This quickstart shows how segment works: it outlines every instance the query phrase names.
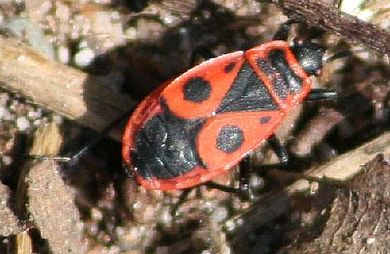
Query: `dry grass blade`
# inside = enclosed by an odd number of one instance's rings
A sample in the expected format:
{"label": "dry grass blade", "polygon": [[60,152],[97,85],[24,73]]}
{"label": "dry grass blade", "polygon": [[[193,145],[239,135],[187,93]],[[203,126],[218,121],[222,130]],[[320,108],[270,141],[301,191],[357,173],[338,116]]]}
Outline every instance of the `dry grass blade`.
{"label": "dry grass blade", "polygon": [[33,253],[32,239],[31,238],[27,230],[25,231],[23,231],[23,232],[16,235],[16,249],[15,254],[29,254]]}

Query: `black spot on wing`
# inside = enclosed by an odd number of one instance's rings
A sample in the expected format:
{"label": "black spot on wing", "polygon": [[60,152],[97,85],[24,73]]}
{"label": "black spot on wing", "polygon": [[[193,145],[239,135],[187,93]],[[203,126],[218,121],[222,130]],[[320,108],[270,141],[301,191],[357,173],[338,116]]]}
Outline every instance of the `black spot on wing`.
{"label": "black spot on wing", "polygon": [[231,153],[239,149],[242,145],[244,141],[244,132],[238,126],[232,125],[225,125],[220,131],[217,137],[216,144],[218,149],[226,153]]}
{"label": "black spot on wing", "polygon": [[185,100],[197,103],[199,103],[208,99],[211,93],[211,87],[210,82],[200,77],[195,77],[190,79],[185,83],[183,88],[184,98]]}
{"label": "black spot on wing", "polygon": [[228,65],[226,65],[224,69],[225,73],[230,73],[234,68],[236,64],[235,62],[233,62],[229,63]]}
{"label": "black spot on wing", "polygon": [[260,118],[260,124],[266,124],[270,122],[271,118],[271,116],[264,116]]}

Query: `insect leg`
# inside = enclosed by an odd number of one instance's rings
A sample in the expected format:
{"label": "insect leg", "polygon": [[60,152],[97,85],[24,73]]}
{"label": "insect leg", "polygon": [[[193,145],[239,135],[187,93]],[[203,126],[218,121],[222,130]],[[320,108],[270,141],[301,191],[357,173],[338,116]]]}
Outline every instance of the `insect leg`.
{"label": "insect leg", "polygon": [[187,200],[188,196],[193,189],[194,188],[190,188],[188,189],[184,189],[181,194],[180,193],[179,199],[174,205],[172,208],[171,212],[171,216],[174,217],[177,215],[177,211],[180,206]]}
{"label": "insect leg", "polygon": [[281,165],[282,166],[284,167],[288,165],[290,160],[289,159],[289,155],[287,149],[283,146],[278,138],[273,134],[268,138],[268,142],[271,147],[280,161]]}
{"label": "insect leg", "polygon": [[86,154],[86,152],[99,143],[102,139],[106,137],[110,131],[111,131],[116,127],[124,120],[128,118],[131,113],[134,109],[131,109],[131,110],[123,114],[116,119],[114,120],[107,126],[98,133],[95,137],[85,144],[76,152],[68,156],[57,156],[35,155],[29,155],[31,158],[36,159],[45,160],[52,159],[61,162],[71,163],[76,161],[81,157]]}
{"label": "insect leg", "polygon": [[318,88],[320,89],[311,89],[309,94],[306,99],[307,101],[326,100],[334,100],[338,98],[338,95],[336,91],[332,89],[324,89]]}
{"label": "insect leg", "polygon": [[217,189],[221,191],[232,193],[237,193],[241,190],[238,188],[236,188],[225,185],[219,184],[212,181],[211,181],[204,183],[204,185],[210,188]]}
{"label": "insect leg", "polygon": [[241,161],[239,166],[240,168],[240,179],[239,186],[240,194],[245,198],[249,200],[253,200],[254,196],[250,187],[250,182],[249,184],[250,179],[250,175],[252,171],[253,167],[251,164],[251,161],[249,155],[246,155]]}
{"label": "insect leg", "polygon": [[245,156],[241,161],[239,167],[240,176],[239,181],[239,187],[237,188],[232,187],[220,184],[210,181],[205,183],[206,186],[212,188],[217,189],[221,191],[232,193],[234,193],[240,195],[243,199],[252,200],[254,196],[253,195],[251,191],[249,183],[250,175],[252,168],[249,156]]}

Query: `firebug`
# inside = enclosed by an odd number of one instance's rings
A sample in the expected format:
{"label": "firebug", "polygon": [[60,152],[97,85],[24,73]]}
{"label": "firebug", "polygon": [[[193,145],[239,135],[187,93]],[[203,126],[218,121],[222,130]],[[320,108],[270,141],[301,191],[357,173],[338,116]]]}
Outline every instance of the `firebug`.
{"label": "firebug", "polygon": [[[126,166],[131,170],[139,184],[148,189],[172,190],[189,188],[209,181],[219,175],[224,174],[269,137],[276,148],[282,147],[273,134],[287,114],[306,98],[315,99],[334,98],[336,94],[333,90],[320,89],[312,90],[311,75],[319,75],[323,65],[324,48],[309,40],[296,41],[290,46],[286,41],[290,23],[284,24],[273,40],[250,49],[227,54],[208,60],[190,69],[171,81],[165,82],[142,101],[131,116],[124,133],[122,155]],[[282,161],[287,160],[285,150],[275,151]]]}

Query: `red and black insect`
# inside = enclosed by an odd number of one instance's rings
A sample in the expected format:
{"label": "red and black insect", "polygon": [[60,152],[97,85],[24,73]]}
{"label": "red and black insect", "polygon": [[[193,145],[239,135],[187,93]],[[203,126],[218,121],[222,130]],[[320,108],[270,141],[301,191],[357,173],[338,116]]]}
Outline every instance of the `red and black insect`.
{"label": "red and black insect", "polygon": [[[284,40],[288,33],[285,26],[275,37],[277,39],[245,51],[239,51],[211,59],[189,70],[175,79],[163,84],[142,101],[132,115],[127,125],[123,138],[123,159],[128,168],[132,169],[138,183],[148,189],[172,190],[189,188],[209,181],[215,177],[225,173],[265,140],[272,137],[271,143],[281,146],[272,134],[287,114],[307,97],[314,99],[334,97],[335,92],[327,90],[312,90],[312,83],[309,76],[319,74],[322,68],[324,48],[308,40],[296,42],[291,46]],[[286,160],[287,153],[283,150],[276,153],[282,160]]]}

